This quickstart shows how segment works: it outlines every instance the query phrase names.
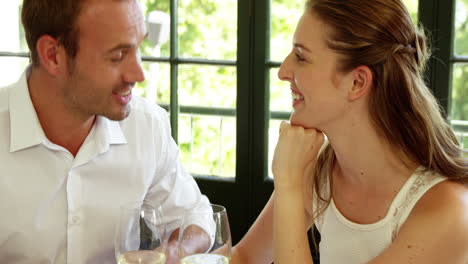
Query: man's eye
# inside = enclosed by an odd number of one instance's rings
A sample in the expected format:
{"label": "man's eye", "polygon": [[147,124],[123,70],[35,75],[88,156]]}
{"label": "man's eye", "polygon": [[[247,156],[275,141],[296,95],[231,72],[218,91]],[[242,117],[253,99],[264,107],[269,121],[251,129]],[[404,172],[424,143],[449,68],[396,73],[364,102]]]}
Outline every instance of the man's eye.
{"label": "man's eye", "polygon": [[111,61],[114,62],[118,62],[122,61],[125,56],[125,52],[123,51],[121,51],[117,53],[110,58]]}
{"label": "man's eye", "polygon": [[112,57],[110,60],[113,62],[118,62],[122,61],[123,57],[124,56],[121,56],[117,57]]}

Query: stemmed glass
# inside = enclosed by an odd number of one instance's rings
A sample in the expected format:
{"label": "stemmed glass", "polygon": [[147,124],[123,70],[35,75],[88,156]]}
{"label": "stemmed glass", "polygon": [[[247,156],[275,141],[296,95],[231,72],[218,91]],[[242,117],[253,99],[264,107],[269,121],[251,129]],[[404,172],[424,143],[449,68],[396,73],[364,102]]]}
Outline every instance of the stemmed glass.
{"label": "stemmed glass", "polygon": [[[211,210],[199,211],[188,211],[184,214],[179,234],[179,238],[178,242],[179,246],[178,251],[180,262],[182,264],[228,264],[231,256],[232,241],[226,208],[219,205],[211,204]],[[202,231],[197,234],[202,233],[207,239],[203,240],[196,236],[197,232],[193,232],[194,229]],[[203,247],[198,247],[196,243],[200,241],[205,242]]]}
{"label": "stemmed glass", "polygon": [[116,229],[115,238],[115,253],[118,264],[164,264],[166,260],[165,252],[166,244],[166,232],[165,227],[162,222],[162,212],[160,207],[156,208],[148,204],[139,202],[122,205],[120,209],[120,219]]}

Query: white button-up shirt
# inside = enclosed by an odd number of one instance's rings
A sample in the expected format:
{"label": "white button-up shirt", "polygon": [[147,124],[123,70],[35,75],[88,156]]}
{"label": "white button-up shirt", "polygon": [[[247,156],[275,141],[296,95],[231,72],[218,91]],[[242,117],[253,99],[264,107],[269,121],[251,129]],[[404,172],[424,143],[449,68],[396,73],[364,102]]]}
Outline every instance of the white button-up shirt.
{"label": "white button-up shirt", "polygon": [[43,131],[30,98],[27,82],[27,76],[25,72],[16,84],[0,89],[0,263],[5,264],[41,263],[98,264],[116,263],[114,249],[114,235],[119,216],[119,208],[122,204],[144,200],[152,204],[162,206],[165,220],[169,229],[178,228],[183,210],[209,207],[209,200],[200,193],[195,181],[182,167],[178,159],[178,149],[171,137],[167,113],[161,108],[135,96],[131,103],[132,111],[124,121],[114,121],[98,116],[92,129],[75,157],[62,147],[49,141]]}

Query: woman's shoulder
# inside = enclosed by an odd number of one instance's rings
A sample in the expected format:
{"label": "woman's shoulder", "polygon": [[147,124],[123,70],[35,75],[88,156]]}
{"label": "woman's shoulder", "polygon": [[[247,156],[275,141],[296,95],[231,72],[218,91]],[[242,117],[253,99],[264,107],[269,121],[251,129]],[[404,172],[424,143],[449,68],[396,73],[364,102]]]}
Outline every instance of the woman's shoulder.
{"label": "woman's shoulder", "polygon": [[[460,183],[449,180],[445,180],[438,183],[428,190],[415,205],[408,218],[402,226],[388,253],[392,252],[392,254],[384,254],[388,257],[394,256],[418,256],[423,252],[412,249],[419,249],[426,252],[419,257],[427,261],[423,263],[442,263],[440,262],[428,262],[442,257],[437,255],[441,250],[447,254],[446,258],[468,261],[468,191],[467,187]],[[445,263],[456,263],[449,261]],[[387,263],[385,262],[374,262],[377,263]],[[421,263],[417,261],[414,263]]]}
{"label": "woman's shoulder", "polygon": [[442,181],[431,188],[426,194],[422,196],[420,200],[417,204],[415,209],[423,210],[426,208],[440,209],[450,207],[458,207],[461,209],[465,209],[468,215],[468,186],[458,182],[451,180],[447,179],[447,180]]}
{"label": "woman's shoulder", "polygon": [[467,187],[459,183],[448,180],[444,180],[431,187],[416,204],[407,220],[400,229],[396,238],[388,248],[378,257],[369,263],[373,264],[397,263],[467,263],[468,259],[468,215],[468,192]]}
{"label": "woman's shoulder", "polygon": [[468,214],[468,188],[466,185],[450,180],[444,180],[435,185],[426,192],[416,204],[410,217],[423,218],[429,217],[430,221],[434,221],[437,226],[446,225],[444,224],[451,223],[445,227],[458,232],[464,232],[468,240]]}

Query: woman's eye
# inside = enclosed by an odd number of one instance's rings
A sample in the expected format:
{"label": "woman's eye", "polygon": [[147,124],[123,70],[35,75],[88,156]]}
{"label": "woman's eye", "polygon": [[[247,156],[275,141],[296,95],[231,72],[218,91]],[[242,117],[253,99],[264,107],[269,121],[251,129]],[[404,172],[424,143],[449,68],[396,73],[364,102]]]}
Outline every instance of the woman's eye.
{"label": "woman's eye", "polygon": [[304,61],[305,59],[303,57],[296,53],[295,56],[297,61]]}

